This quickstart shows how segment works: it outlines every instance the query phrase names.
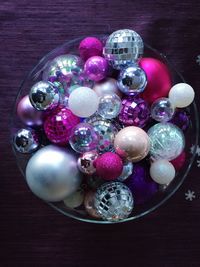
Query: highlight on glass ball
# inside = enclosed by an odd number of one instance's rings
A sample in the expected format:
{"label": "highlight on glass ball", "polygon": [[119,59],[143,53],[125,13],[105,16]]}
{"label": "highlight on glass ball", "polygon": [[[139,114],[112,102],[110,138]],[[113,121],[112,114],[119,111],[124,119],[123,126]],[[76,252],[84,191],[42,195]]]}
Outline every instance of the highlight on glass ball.
{"label": "highlight on glass ball", "polygon": [[145,210],[158,195],[163,193],[177,178],[187,161],[186,150],[187,132],[191,125],[190,106],[194,99],[195,93],[192,87],[181,80],[173,84],[169,67],[159,59],[151,57],[145,52],[142,37],[132,29],[122,29],[114,32],[109,36],[100,37],[94,36],[84,37],[79,43],[75,42],[66,51],[62,49],[48,60],[41,71],[31,82],[27,93],[21,94],[16,104],[16,114],[17,122],[14,128],[12,142],[14,151],[25,163],[25,173],[26,181],[31,191],[38,197],[48,202],[58,203],[60,210],[69,214],[79,214],[83,220],[107,223],[120,222],[133,218],[136,210]]}

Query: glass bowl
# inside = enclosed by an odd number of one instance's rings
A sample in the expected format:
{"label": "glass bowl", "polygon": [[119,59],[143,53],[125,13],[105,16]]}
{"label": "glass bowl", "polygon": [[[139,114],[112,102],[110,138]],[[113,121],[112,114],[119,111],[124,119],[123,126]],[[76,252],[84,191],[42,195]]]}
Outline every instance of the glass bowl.
{"label": "glass bowl", "polygon": [[[133,220],[141,217],[153,211],[167,201],[177,190],[181,185],[188,174],[194,160],[198,141],[199,125],[198,110],[194,101],[193,104],[187,109],[191,116],[190,126],[185,135],[186,141],[186,146],[185,150],[186,154],[186,161],[183,167],[177,174],[175,179],[166,188],[162,188],[150,201],[142,205],[136,206],[133,210],[132,214],[126,219],[119,221],[119,223]],[[80,42],[84,37],[79,38],[66,42],[49,53],[40,60],[22,82],[18,91],[15,102],[11,119],[11,137],[19,129],[25,127],[17,116],[16,111],[19,100],[28,93],[33,84],[42,79],[42,74],[45,67],[49,62],[57,56],[64,54],[78,54],[78,46]],[[117,223],[114,222],[98,220],[89,216],[82,208],[71,209],[65,206],[64,202],[50,203],[48,202],[49,205],[58,211],[67,216],[74,218],[78,220],[93,223],[106,224]],[[184,79],[178,71],[174,69],[172,65],[165,56],[149,46],[150,45],[145,44],[144,57],[152,57],[160,60],[167,64],[172,73],[173,84],[180,82],[185,82]],[[13,150],[18,166],[25,178],[25,173],[26,165],[31,155],[20,154],[13,149]],[[95,36],[104,40],[105,40],[105,36]],[[193,150],[190,149],[193,145]]]}

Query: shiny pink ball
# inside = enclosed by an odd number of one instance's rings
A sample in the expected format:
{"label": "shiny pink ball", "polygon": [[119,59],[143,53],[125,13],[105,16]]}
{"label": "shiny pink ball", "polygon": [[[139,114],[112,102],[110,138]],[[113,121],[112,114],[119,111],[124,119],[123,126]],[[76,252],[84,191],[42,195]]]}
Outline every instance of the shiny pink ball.
{"label": "shiny pink ball", "polygon": [[94,37],[85,37],[81,42],[79,46],[79,51],[81,58],[85,61],[89,58],[93,56],[102,56],[103,46],[100,40]]}
{"label": "shiny pink ball", "polygon": [[170,90],[172,86],[172,83],[169,69],[167,67],[164,63],[156,59],[152,58],[142,58],[139,63],[139,65],[145,72],[147,76],[147,85],[144,92],[141,95],[144,100],[151,104],[157,99],[163,97],[167,97]]}
{"label": "shiny pink ball", "polygon": [[114,180],[118,178],[121,174],[123,169],[123,164],[122,160],[117,154],[110,152],[106,152],[100,156],[95,160],[94,165],[95,166],[97,175],[106,180]]}
{"label": "shiny pink ball", "polygon": [[44,113],[41,111],[36,110],[32,105],[29,99],[29,96],[27,95],[23,97],[18,104],[17,109],[17,114],[21,121],[26,125],[32,127],[37,127],[42,125],[44,120]]}
{"label": "shiny pink ball", "polygon": [[108,62],[103,57],[97,56],[92,56],[94,57],[90,57],[86,62],[84,66],[84,69],[85,73],[89,79],[94,81],[97,82],[105,78],[108,74]]}
{"label": "shiny pink ball", "polygon": [[80,121],[80,119],[76,116],[68,109],[64,107],[59,107],[49,115],[46,119],[44,123],[44,128],[47,138],[53,143],[60,145],[64,145],[68,143],[71,132],[71,131]]}

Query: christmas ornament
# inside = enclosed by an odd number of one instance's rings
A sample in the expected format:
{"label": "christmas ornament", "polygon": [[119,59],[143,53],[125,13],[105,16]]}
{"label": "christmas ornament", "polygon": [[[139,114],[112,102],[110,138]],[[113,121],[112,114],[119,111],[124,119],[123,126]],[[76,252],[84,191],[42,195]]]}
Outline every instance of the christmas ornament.
{"label": "christmas ornament", "polygon": [[123,163],[121,159],[117,154],[110,152],[106,152],[100,156],[95,160],[94,165],[95,166],[97,175],[106,180],[114,180],[118,178],[121,174],[123,169]]}
{"label": "christmas ornament", "polygon": [[107,119],[112,119],[117,117],[120,111],[121,107],[121,99],[115,94],[106,94],[102,96],[99,99],[98,114],[104,118]]}
{"label": "christmas ornament", "polygon": [[98,157],[98,153],[95,151],[88,151],[90,152],[86,152],[78,158],[77,164],[79,169],[82,173],[90,175],[96,172],[96,168],[94,166],[94,162],[97,158]]}
{"label": "christmas ornament", "polygon": [[167,185],[174,179],[175,175],[175,169],[173,165],[168,161],[164,159],[160,159],[162,160],[157,160],[152,163],[150,169],[150,173],[151,177],[156,183],[161,184],[167,184]]}
{"label": "christmas ornament", "polygon": [[92,89],[85,87],[79,87],[70,94],[68,102],[70,110],[77,116],[80,117],[89,117],[94,114],[97,110],[98,108],[99,100],[97,95]]}
{"label": "christmas ornament", "polygon": [[80,189],[75,192],[71,194],[63,200],[64,204],[69,208],[76,208],[82,205],[82,204],[84,200],[84,194],[83,190]]}
{"label": "christmas ornament", "polygon": [[122,99],[122,107],[119,116],[119,120],[123,125],[128,126],[136,126],[141,128],[145,127],[148,122],[150,118],[150,111],[149,106],[147,102],[141,98],[126,98]]}
{"label": "christmas ornament", "polygon": [[44,113],[35,109],[32,105],[29,99],[29,97],[30,96],[26,95],[20,101],[17,106],[17,114],[21,121],[26,125],[32,127],[37,127],[42,125],[44,120]]}
{"label": "christmas ornament", "polygon": [[23,153],[31,153],[37,150],[39,146],[39,138],[35,131],[31,129],[21,129],[14,135],[13,142],[14,147],[18,152]]}
{"label": "christmas ornament", "polygon": [[122,157],[130,161],[135,162],[139,161],[146,157],[149,151],[150,147],[149,138],[145,131],[138,127],[132,126],[128,126],[130,127],[126,127],[118,132],[116,136],[114,141],[114,145],[116,153],[120,155]]}
{"label": "christmas ornament", "polygon": [[121,182],[125,181],[131,174],[132,174],[134,166],[133,166],[132,162],[127,162],[123,165],[123,169],[121,175],[116,179]]}
{"label": "christmas ornament", "polygon": [[119,88],[124,94],[129,95],[136,95],[144,91],[147,84],[147,78],[145,72],[141,68],[136,65],[132,65],[122,69],[122,70],[120,73],[117,84]]}
{"label": "christmas ornament", "polygon": [[121,99],[122,95],[122,94],[117,85],[117,81],[115,79],[111,78],[107,78],[102,81],[95,83],[94,88],[93,86],[93,90],[97,93],[98,96],[103,96],[105,94],[113,94],[113,93],[118,95]]}
{"label": "christmas ornament", "polygon": [[95,173],[89,176],[87,176],[87,183],[90,188],[95,190],[96,189],[100,186],[105,183],[105,180],[104,180]]}
{"label": "christmas ornament", "polygon": [[167,97],[170,89],[172,85],[170,73],[166,65],[162,62],[156,59],[152,58],[142,58],[139,63],[139,65],[145,72],[147,76],[147,80],[148,82],[144,92],[142,94],[142,98],[151,104],[157,99],[163,97]]}
{"label": "christmas ornament", "polygon": [[103,46],[101,42],[98,38],[94,37],[85,37],[80,43],[79,47],[79,51],[81,58],[85,61],[89,58],[93,56],[102,56]]}
{"label": "christmas ornament", "polygon": [[142,56],[144,47],[142,39],[139,34],[132,30],[127,29],[123,29],[114,32],[109,36],[106,42],[105,46],[103,50],[104,57],[107,59],[111,66],[115,69],[120,69],[123,67],[135,62],[136,61]]}
{"label": "christmas ornament", "polygon": [[106,60],[102,57],[98,56],[92,56],[94,57],[90,57],[86,62],[84,66],[84,69],[85,73],[89,79],[93,80],[93,81],[97,82],[105,78],[107,78],[106,77],[108,73],[108,64]]}
{"label": "christmas ornament", "polygon": [[190,117],[189,113],[185,110],[176,110],[176,111],[173,117],[170,121],[173,125],[174,124],[179,127],[182,131],[186,131],[189,128],[190,124]]}
{"label": "christmas ornament", "polygon": [[175,168],[177,172],[178,171],[179,171],[184,165],[186,161],[186,154],[184,150],[179,156],[171,161],[171,162]]}
{"label": "christmas ornament", "polygon": [[153,103],[151,107],[151,115],[154,120],[161,122],[166,122],[172,119],[173,115],[174,115],[175,109],[173,103],[169,100],[171,99],[165,98],[160,98],[153,102]]}
{"label": "christmas ornament", "polygon": [[99,219],[101,218],[99,214],[98,214],[96,209],[94,205],[95,196],[95,192],[93,191],[88,191],[85,196],[84,201],[84,206],[87,213],[94,218]]}
{"label": "christmas ornament", "polygon": [[182,132],[179,128],[174,125],[170,123],[158,123],[152,127],[148,130],[148,134],[150,139],[150,153],[153,159],[163,159],[172,160],[179,156],[182,152],[185,146],[185,140],[184,136]]}
{"label": "christmas ornament", "polygon": [[64,145],[68,143],[71,133],[72,129],[80,122],[80,119],[73,114],[68,108],[60,106],[54,111],[48,115],[44,123],[44,128],[47,138],[52,142],[56,144]]}
{"label": "christmas ornament", "polygon": [[38,82],[34,85],[32,87],[29,94],[30,101],[34,108],[35,108],[42,111],[45,110],[51,110],[58,106],[60,98],[60,96],[57,87],[55,87],[52,83],[48,82],[47,82],[42,81]]}
{"label": "christmas ornament", "polygon": [[179,108],[183,108],[188,106],[193,102],[195,95],[194,89],[188,84],[184,83],[178,83],[171,88],[169,92],[169,97],[170,101],[174,104],[174,106]]}
{"label": "christmas ornament", "polygon": [[71,146],[75,151],[79,153],[83,153],[89,151],[91,151],[97,148],[99,141],[99,137],[92,126],[93,125],[91,125],[87,123],[80,123],[74,127],[71,133],[71,134],[69,142]]}
{"label": "christmas ornament", "polygon": [[102,153],[115,150],[114,149],[114,138],[118,131],[117,127],[109,120],[106,120],[102,118],[99,116],[93,116],[85,121],[87,121],[87,122],[93,126],[95,131],[97,132],[99,136],[98,150],[101,154]]}
{"label": "christmas ornament", "polygon": [[62,200],[73,193],[79,188],[81,181],[81,175],[77,167],[77,161],[75,157],[70,150],[53,145],[48,145],[35,153],[29,161],[26,170],[26,180],[32,192],[40,198],[46,201],[51,201],[53,202]]}
{"label": "christmas ornament", "polygon": [[133,208],[133,198],[131,192],[127,186],[122,183],[118,182],[110,182],[104,184],[98,188],[96,193],[95,196],[95,207],[97,211],[100,215],[102,219],[109,221],[114,221],[116,222],[124,219],[128,217],[130,214]]}
{"label": "christmas ornament", "polygon": [[151,178],[149,174],[149,164],[142,162],[144,163],[138,163],[134,165],[134,168],[132,173],[129,177],[125,182],[125,183],[131,191],[134,197],[135,202],[136,206],[144,203],[150,200],[157,192],[159,188],[158,187],[157,183],[154,182]]}

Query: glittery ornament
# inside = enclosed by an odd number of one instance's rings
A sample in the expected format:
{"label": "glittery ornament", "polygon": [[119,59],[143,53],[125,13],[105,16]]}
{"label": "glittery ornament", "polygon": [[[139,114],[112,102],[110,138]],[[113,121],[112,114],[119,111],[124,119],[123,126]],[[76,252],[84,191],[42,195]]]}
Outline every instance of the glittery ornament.
{"label": "glittery ornament", "polygon": [[77,164],[79,169],[82,173],[90,175],[96,172],[96,167],[95,169],[93,162],[94,164],[94,162],[97,158],[98,157],[98,153],[95,151],[88,151],[90,152],[86,152],[78,158]]}
{"label": "glittery ornament", "polygon": [[57,107],[59,103],[60,97],[60,95],[56,86],[49,82],[39,81],[41,82],[38,82],[34,85],[31,87],[29,95],[30,101],[34,108],[35,108],[38,110],[51,110]]}
{"label": "glittery ornament", "polygon": [[147,102],[141,98],[125,98],[123,99],[122,100],[122,107],[119,116],[119,120],[123,125],[128,126],[136,126],[142,128],[146,126],[150,118],[150,111],[149,106]]}
{"label": "glittery ornament", "polygon": [[114,141],[114,145],[116,153],[120,155],[121,157],[133,162],[137,162],[141,160],[147,156],[150,147],[149,138],[145,131],[138,127],[133,126],[129,126],[124,128],[118,132],[116,136]]}
{"label": "glittery ornament", "polygon": [[102,55],[103,47],[102,43],[98,38],[94,37],[85,37],[80,43],[79,47],[79,51],[81,58],[85,61],[89,58],[93,56],[100,56]]}
{"label": "glittery ornament", "polygon": [[155,194],[158,190],[159,189],[157,183],[154,182],[151,178],[149,174],[149,164],[142,162],[144,163],[138,163],[134,165],[134,168],[132,173],[129,177],[124,183],[128,186],[132,193],[134,197],[135,203],[137,205],[142,204],[150,200]]}
{"label": "glittery ornament", "polygon": [[86,62],[84,66],[84,69],[85,73],[89,79],[94,81],[97,82],[103,79],[107,76],[108,72],[108,65],[107,61],[103,57],[97,56],[92,56],[94,57],[90,57]]}
{"label": "glittery ornament", "polygon": [[26,180],[31,191],[40,198],[46,201],[50,201],[54,202],[63,200],[68,196],[77,191],[81,183],[82,177],[77,167],[77,161],[75,157],[70,150],[53,145],[49,145],[39,150],[32,156],[27,165],[26,170]]}
{"label": "glittery ornament", "polygon": [[152,127],[148,130],[148,134],[150,139],[150,153],[153,159],[166,159],[170,160],[174,159],[179,156],[182,152],[185,146],[185,140],[184,136],[182,132],[179,128],[174,125],[170,123],[158,123]]}
{"label": "glittery ornament", "polygon": [[100,156],[95,160],[94,165],[95,166],[97,175],[106,180],[114,180],[118,178],[121,174],[123,169],[123,163],[121,159],[117,154],[110,152],[106,152]]}
{"label": "glittery ornament", "polygon": [[114,221],[116,222],[124,219],[128,217],[132,211],[133,207],[133,199],[132,194],[128,187],[125,185],[119,182],[110,182],[104,184],[100,187],[98,189],[95,195],[95,207],[97,211],[104,220],[110,221]]}
{"label": "glittery ornament", "polygon": [[122,95],[122,94],[117,85],[117,81],[115,79],[111,78],[108,78],[104,79],[104,80],[94,84],[93,90],[96,92],[98,96],[103,96],[105,94],[113,94],[113,93],[118,95],[121,99]]}
{"label": "glittery ornament", "polygon": [[116,179],[121,182],[125,181],[131,174],[132,174],[133,170],[134,167],[132,162],[127,162],[123,165],[123,169],[121,175]]}
{"label": "glittery ornament", "polygon": [[80,206],[81,206],[84,200],[84,194],[83,190],[80,189],[75,192],[71,194],[63,200],[64,204],[68,207],[74,209],[72,208],[76,208]]}
{"label": "glittery ornament", "polygon": [[85,121],[87,121],[89,123],[93,126],[95,131],[98,133],[99,137],[98,151],[101,153],[102,153],[115,150],[114,149],[114,138],[118,131],[117,127],[109,120],[106,120],[102,118],[99,116],[93,116]]}
{"label": "glittery ornament", "polygon": [[18,152],[23,153],[31,153],[37,150],[39,146],[39,140],[38,136],[34,130],[30,129],[21,129],[14,135],[13,139],[13,143],[14,147]]}
{"label": "glittery ornament", "polygon": [[189,128],[190,124],[190,117],[189,113],[185,110],[176,110],[176,111],[172,119],[172,120],[169,121],[173,124],[174,124],[179,127],[182,131],[186,131]]}
{"label": "glittery ornament", "polygon": [[180,108],[184,108],[188,106],[193,102],[195,95],[194,89],[188,84],[184,83],[178,83],[171,88],[169,92],[169,97],[170,101],[175,105],[173,106]]}
{"label": "glittery ornament", "polygon": [[32,105],[29,99],[29,97],[30,96],[26,95],[20,101],[17,106],[17,114],[21,121],[26,125],[32,127],[37,127],[42,125],[44,120],[44,113],[41,111],[36,110]]}
{"label": "glittery ornament", "polygon": [[117,83],[119,88],[124,94],[129,95],[136,95],[144,91],[147,84],[147,78],[145,72],[141,68],[136,65],[132,65],[122,69],[119,76],[118,81]]}
{"label": "glittery ornament", "polygon": [[151,115],[154,120],[161,122],[166,122],[172,119],[173,116],[175,111],[175,108],[173,104],[169,99],[170,98],[160,98],[153,102],[153,103],[151,107]]}
{"label": "glittery ornament", "polygon": [[87,213],[94,218],[99,219],[102,217],[98,214],[96,209],[94,205],[95,196],[95,192],[93,191],[88,191],[85,196],[84,201],[84,206]]}
{"label": "glittery ornament", "polygon": [[95,131],[92,125],[91,125],[87,123],[80,123],[74,127],[71,133],[71,134],[69,142],[72,148],[77,152],[82,153],[94,150],[97,148],[99,140],[99,136],[98,135]]}
{"label": "glittery ornament", "polygon": [[113,68],[116,69],[120,69],[123,67],[135,62],[136,61],[142,56],[144,47],[142,39],[139,34],[132,30],[127,29],[123,29],[114,32],[109,36],[106,42],[103,52],[104,56],[108,61]]}
{"label": "glittery ornament", "polygon": [[99,99],[98,114],[104,118],[107,119],[112,119],[117,117],[120,111],[121,107],[121,99],[115,94],[106,94],[102,96]]}
{"label": "glittery ornament", "polygon": [[51,113],[47,117],[44,123],[44,128],[47,138],[52,142],[56,144],[64,145],[68,143],[70,135],[72,130],[80,121],[80,119],[73,114],[68,108],[64,107],[61,106]]}

